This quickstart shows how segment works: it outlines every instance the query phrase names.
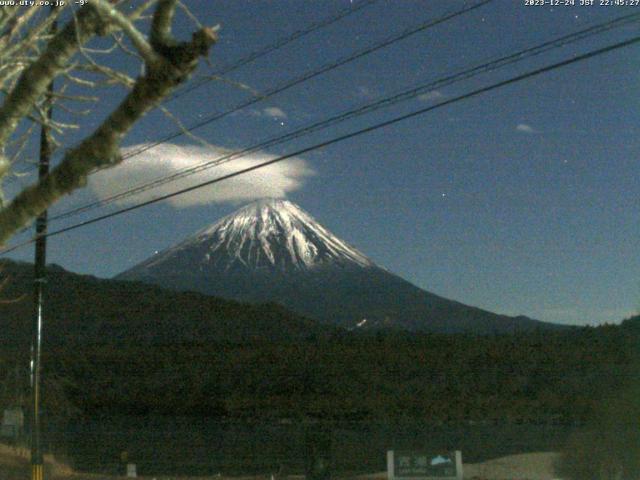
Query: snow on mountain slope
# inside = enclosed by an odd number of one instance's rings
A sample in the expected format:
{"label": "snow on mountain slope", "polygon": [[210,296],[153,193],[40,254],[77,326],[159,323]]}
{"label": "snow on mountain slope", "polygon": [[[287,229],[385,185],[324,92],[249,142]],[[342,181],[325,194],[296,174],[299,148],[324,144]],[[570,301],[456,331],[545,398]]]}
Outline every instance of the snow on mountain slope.
{"label": "snow on mountain slope", "polygon": [[517,331],[538,328],[542,323],[526,318],[499,315],[444,298],[421,289],[375,264],[363,254],[334,235],[298,206],[286,200],[262,200],[245,206],[175,246],[161,252],[117,276],[119,280],[141,281],[180,291],[193,291],[251,303],[275,302],[309,318],[358,330],[397,328],[414,331],[491,333]]}
{"label": "snow on mountain slope", "polygon": [[180,256],[183,268],[185,260],[192,268],[204,269],[213,268],[222,271],[239,269],[292,271],[306,270],[333,265],[351,265],[361,267],[371,267],[375,264],[363,254],[334,235],[298,206],[288,200],[268,199],[252,203],[225,217],[179,244],[155,255],[133,269],[138,270],[155,267]]}

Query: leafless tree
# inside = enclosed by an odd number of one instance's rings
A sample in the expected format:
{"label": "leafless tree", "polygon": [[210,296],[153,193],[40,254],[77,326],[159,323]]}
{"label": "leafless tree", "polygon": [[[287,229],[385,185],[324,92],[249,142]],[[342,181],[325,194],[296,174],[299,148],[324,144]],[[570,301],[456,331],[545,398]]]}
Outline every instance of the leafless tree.
{"label": "leafless tree", "polygon": [[[140,118],[155,107],[179,85],[185,82],[195,70],[201,57],[208,57],[210,49],[215,42],[217,28],[201,26],[178,0],[91,0],[80,6],[67,2],[51,9],[38,6],[0,6],[0,92],[3,96],[0,108],[0,182],[18,176],[18,162],[24,159],[25,146],[32,143],[42,124],[47,125],[60,159],[47,177],[21,189],[11,200],[0,205],[0,244],[4,244],[11,236],[62,197],[85,184],[87,176],[95,170],[116,166],[122,159],[119,144]],[[108,112],[99,126],[85,135],[78,137],[79,122],[64,122],[46,115],[48,105],[55,101],[55,108],[69,113],[65,117],[92,114],[104,97],[100,89],[125,88],[119,104]],[[173,34],[174,16],[187,13],[195,25],[190,41],[178,41]],[[134,78],[130,68],[114,68],[114,56],[139,65],[141,74]],[[57,85],[53,94],[49,90],[49,86],[54,79]],[[55,30],[50,27],[54,21],[61,26]]]}

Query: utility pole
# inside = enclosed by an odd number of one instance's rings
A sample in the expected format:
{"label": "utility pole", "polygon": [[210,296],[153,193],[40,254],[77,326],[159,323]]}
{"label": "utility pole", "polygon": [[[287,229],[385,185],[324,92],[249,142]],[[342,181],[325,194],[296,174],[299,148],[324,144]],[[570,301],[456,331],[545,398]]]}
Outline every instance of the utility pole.
{"label": "utility pole", "polygon": [[[31,364],[31,459],[32,472],[31,480],[43,480],[44,476],[43,467],[43,454],[41,438],[41,419],[40,415],[41,389],[40,383],[42,332],[44,312],[44,293],[46,281],[46,255],[47,209],[36,218],[35,264],[34,279],[34,304],[35,308],[32,327]],[[52,120],[53,80],[48,87],[45,103],[45,114],[46,118],[41,125],[39,157],[38,180],[41,181],[48,175],[52,150],[51,130],[46,120]],[[50,28],[50,33],[55,34],[57,30],[57,22],[53,21]],[[50,15],[54,15],[54,9],[52,5]]]}
{"label": "utility pole", "polygon": [[[41,441],[41,424],[40,411],[41,393],[40,382],[42,333],[44,310],[44,294],[46,279],[46,244],[47,222],[47,211],[45,210],[36,220],[35,266],[34,277],[34,303],[35,309],[32,328],[31,365],[31,402],[32,406],[31,417],[31,452],[32,480],[43,480],[43,457]],[[49,168],[50,150],[49,127],[43,123],[41,128],[39,169],[38,176],[40,181],[48,174]],[[51,117],[51,108],[49,104],[47,115]]]}

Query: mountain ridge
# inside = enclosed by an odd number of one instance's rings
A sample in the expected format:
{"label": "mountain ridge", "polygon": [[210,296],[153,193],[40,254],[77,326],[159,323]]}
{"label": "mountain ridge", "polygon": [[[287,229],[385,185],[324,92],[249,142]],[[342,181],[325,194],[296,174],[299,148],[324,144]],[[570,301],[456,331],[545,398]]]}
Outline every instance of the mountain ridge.
{"label": "mountain ridge", "polygon": [[[373,262],[356,249],[338,238],[313,219],[308,213],[289,201],[276,199],[267,199],[249,204],[203,229],[176,245],[158,253],[129,270],[150,268],[162,262],[168,256],[180,255],[183,251],[191,249],[196,251],[197,259],[180,259],[189,262],[195,267],[192,261],[229,271],[237,267],[271,271],[278,270],[284,271],[316,268],[331,263],[345,264],[354,263],[360,266],[375,266]],[[222,251],[230,261],[223,265],[211,261],[212,257],[218,261],[224,256],[214,256]]]}
{"label": "mountain ridge", "polygon": [[[319,324],[273,303],[248,305],[232,300],[218,298],[195,292],[178,292],[139,282],[123,282],[70,272],[51,263],[47,268],[47,287],[45,291],[45,342],[46,346],[75,345],[108,345],[113,347],[203,344],[243,344],[255,342],[302,341],[306,339],[340,334],[339,329]],[[0,301],[0,329],[12,335],[0,335],[0,346],[23,346],[27,352],[31,338],[31,322],[27,321],[33,315],[33,264],[2,259],[0,263],[1,277],[10,279],[4,284]]]}
{"label": "mountain ridge", "polygon": [[439,333],[503,333],[562,327],[522,316],[512,317],[493,313],[433,294],[418,287],[377,265],[364,254],[336,236],[301,208],[289,201],[269,199],[251,203],[222,218],[176,245],[164,250],[115,277],[119,280],[136,280],[182,291],[193,291],[253,303],[272,301],[281,304],[299,314],[327,323],[351,329],[366,328],[390,328]]}

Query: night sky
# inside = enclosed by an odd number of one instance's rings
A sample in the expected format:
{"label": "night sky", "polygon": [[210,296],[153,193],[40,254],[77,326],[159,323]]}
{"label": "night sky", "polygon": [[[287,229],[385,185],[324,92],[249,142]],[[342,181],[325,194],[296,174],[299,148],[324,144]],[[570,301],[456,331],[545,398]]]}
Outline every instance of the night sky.
{"label": "night sky", "polygon": [[[640,46],[636,45],[553,71],[309,153],[265,171],[205,189],[187,197],[147,207],[50,239],[48,260],[76,272],[109,278],[260,196],[280,196],[298,203],[321,223],[382,266],[432,293],[500,313],[521,314],[542,320],[573,324],[617,323],[640,308],[640,232],[638,194],[640,139],[638,134]],[[250,106],[193,132],[217,148],[242,149],[342,111],[628,13],[640,13],[640,6],[580,6],[525,6],[525,0],[495,0],[487,5],[380,50]],[[380,1],[294,42],[166,104],[167,108],[188,126],[290,80],[428,20],[461,8],[466,2],[452,0]],[[345,0],[188,0],[192,13],[205,25],[221,24],[220,40],[211,53],[211,65],[201,64],[198,74],[213,72],[302,28],[358,3]],[[396,116],[638,34],[638,22],[486,74],[426,93],[419,97],[324,130],[162,188],[162,194],[246,166],[269,155],[281,155]],[[166,145],[127,160],[123,167],[95,175],[88,188],[57,204],[51,215],[215,157],[211,149],[183,136]],[[177,128],[163,113],[155,111],[140,122],[124,144],[130,147],[161,138]],[[149,198],[149,194],[50,224],[55,229]],[[122,97],[123,89],[107,90],[99,106],[105,112]],[[196,28],[184,14],[177,17],[177,33],[184,37]],[[73,139],[94,129],[103,117],[97,114],[82,120],[82,130]],[[32,261],[33,246],[12,253],[9,257]],[[115,62],[119,68],[133,68],[129,59]]]}

